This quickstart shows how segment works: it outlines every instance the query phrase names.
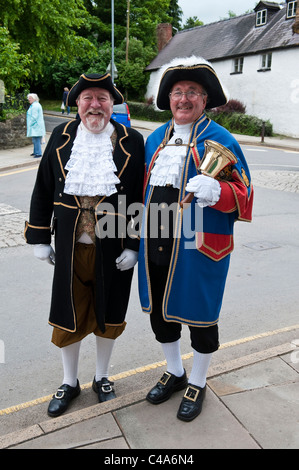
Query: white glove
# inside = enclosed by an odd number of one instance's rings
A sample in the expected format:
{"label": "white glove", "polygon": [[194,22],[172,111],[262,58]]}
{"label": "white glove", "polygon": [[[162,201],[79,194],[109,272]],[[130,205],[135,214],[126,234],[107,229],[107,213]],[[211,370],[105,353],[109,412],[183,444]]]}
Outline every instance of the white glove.
{"label": "white glove", "polygon": [[137,262],[138,256],[138,252],[134,251],[130,249],[125,249],[121,254],[116,260],[116,264],[117,268],[123,271],[133,268]]}
{"label": "white glove", "polygon": [[55,264],[55,253],[51,245],[41,244],[36,244],[38,245],[34,245],[34,256],[39,259],[41,260],[45,260],[50,264]]}
{"label": "white glove", "polygon": [[196,201],[200,207],[212,206],[216,204],[219,200],[221,192],[221,187],[219,182],[215,179],[211,177],[203,175],[197,175],[190,179],[186,186],[186,192],[193,192],[197,199]]}

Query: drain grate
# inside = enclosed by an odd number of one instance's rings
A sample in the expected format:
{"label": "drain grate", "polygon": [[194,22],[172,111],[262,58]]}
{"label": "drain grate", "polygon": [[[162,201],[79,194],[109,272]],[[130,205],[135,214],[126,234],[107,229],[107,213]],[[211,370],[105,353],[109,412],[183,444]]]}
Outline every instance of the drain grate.
{"label": "drain grate", "polygon": [[275,244],[270,242],[264,241],[260,241],[258,242],[253,242],[245,244],[244,245],[244,246],[257,251],[261,251],[266,250],[280,248],[280,245]]}

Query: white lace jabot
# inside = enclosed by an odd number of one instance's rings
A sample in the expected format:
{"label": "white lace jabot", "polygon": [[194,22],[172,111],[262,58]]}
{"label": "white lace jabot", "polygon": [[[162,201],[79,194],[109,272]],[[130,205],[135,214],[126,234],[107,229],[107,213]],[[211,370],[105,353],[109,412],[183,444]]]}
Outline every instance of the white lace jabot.
{"label": "white lace jabot", "polygon": [[184,125],[180,125],[174,124],[174,132],[172,137],[167,144],[159,153],[152,171],[150,179],[150,185],[157,186],[165,186],[169,184],[176,188],[180,188],[181,175],[182,169],[187,152],[187,148],[186,145],[181,145],[177,144],[179,138],[182,144],[188,144],[189,142],[190,134],[192,123]]}
{"label": "white lace jabot", "polygon": [[120,181],[115,174],[117,169],[113,160],[112,153],[113,149],[110,137],[114,131],[114,127],[110,122],[101,133],[97,134],[89,132],[85,126],[81,122],[73,145],[70,157],[65,167],[68,172],[66,178],[64,192],[68,194],[80,196],[109,196],[117,191],[116,186]]}

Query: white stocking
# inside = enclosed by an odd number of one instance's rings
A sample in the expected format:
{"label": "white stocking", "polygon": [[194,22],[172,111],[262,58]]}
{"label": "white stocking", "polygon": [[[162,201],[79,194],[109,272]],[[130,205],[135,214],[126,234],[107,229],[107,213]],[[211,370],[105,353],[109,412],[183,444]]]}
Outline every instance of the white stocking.
{"label": "white stocking", "polygon": [[167,343],[162,343],[162,346],[163,350],[167,363],[167,371],[172,374],[173,374],[178,377],[181,377],[184,373],[183,363],[182,362],[180,350],[180,340],[175,341]]}
{"label": "white stocking", "polygon": [[77,384],[78,371],[79,353],[81,344],[81,340],[68,346],[61,348],[62,355],[62,359],[64,374],[63,384],[67,384],[71,386],[71,387],[75,387]]}
{"label": "white stocking", "polygon": [[202,388],[206,385],[206,378],[210,362],[212,357],[212,353],[207,354],[199,353],[193,349],[194,356],[193,359],[193,363],[191,373],[188,382],[191,384],[198,386]]}
{"label": "white stocking", "polygon": [[109,374],[109,369],[110,361],[115,341],[114,339],[107,338],[96,336],[96,350],[97,354],[96,369],[96,376],[95,374],[96,382],[100,380],[104,377],[108,378]]}

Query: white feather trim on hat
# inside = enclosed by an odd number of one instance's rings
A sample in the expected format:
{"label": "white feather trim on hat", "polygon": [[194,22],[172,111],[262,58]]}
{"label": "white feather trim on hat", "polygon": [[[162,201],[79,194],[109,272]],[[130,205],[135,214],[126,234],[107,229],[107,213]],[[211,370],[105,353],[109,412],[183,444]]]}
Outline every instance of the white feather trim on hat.
{"label": "white feather trim on hat", "polygon": [[[202,57],[193,55],[189,57],[177,57],[173,59],[169,62],[161,67],[155,75],[155,82],[152,88],[153,104],[157,111],[161,111],[157,104],[157,98],[161,80],[164,74],[168,68],[177,66],[182,65],[186,67],[190,67],[194,65],[203,64],[209,65],[210,67],[214,69],[214,67],[211,62],[208,61]],[[227,89],[222,85],[223,90],[228,100],[229,96]]]}
{"label": "white feather trim on hat", "polygon": [[181,65],[186,66],[190,66],[195,65],[200,63],[204,63],[210,65],[212,68],[212,64],[207,61],[203,58],[198,56],[193,55],[189,57],[177,57],[173,59],[168,63],[162,66],[157,73],[155,77],[155,85],[153,88],[154,105],[156,110],[160,111],[160,110],[157,106],[156,102],[159,88],[162,77],[167,69],[170,67]]}

